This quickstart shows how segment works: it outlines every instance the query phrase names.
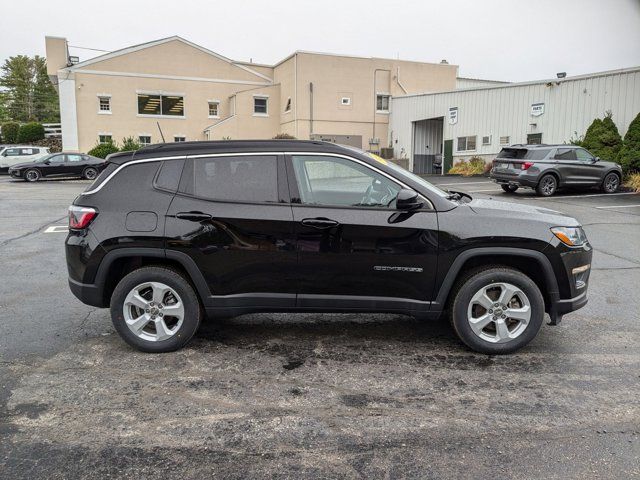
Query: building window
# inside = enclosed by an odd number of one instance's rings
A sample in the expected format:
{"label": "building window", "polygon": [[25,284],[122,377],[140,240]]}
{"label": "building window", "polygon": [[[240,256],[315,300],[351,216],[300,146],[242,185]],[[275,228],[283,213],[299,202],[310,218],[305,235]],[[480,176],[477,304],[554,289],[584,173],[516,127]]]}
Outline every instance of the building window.
{"label": "building window", "polygon": [[217,101],[209,101],[208,104],[209,117],[212,118],[218,118],[219,116],[219,102]]}
{"label": "building window", "polygon": [[143,146],[150,145],[151,143],[151,136],[147,135],[141,135],[138,137],[140,145]]}
{"label": "building window", "polygon": [[341,100],[341,105],[346,106],[347,106],[351,105],[351,98],[349,97],[342,97]]}
{"label": "building window", "polygon": [[112,143],[113,142],[112,135],[108,134],[103,134],[99,135],[99,143],[102,144]]}
{"label": "building window", "polygon": [[268,104],[267,106],[268,99],[267,97],[259,96],[254,96],[254,114],[261,115],[267,115],[268,113]]}
{"label": "building window", "polygon": [[376,98],[376,108],[377,112],[382,112],[386,113],[389,112],[389,103],[390,95],[378,94]]}
{"label": "building window", "polygon": [[184,142],[186,141],[186,137],[184,136],[174,136],[174,142]]}
{"label": "building window", "polygon": [[180,96],[142,94],[138,94],[138,114],[143,115],[179,116],[184,116],[184,97]]}
{"label": "building window", "polygon": [[111,100],[110,96],[99,96],[99,113],[111,113],[111,107],[110,100]]}
{"label": "building window", "polygon": [[291,111],[291,97],[288,97],[284,111],[287,112]]}
{"label": "building window", "polygon": [[476,136],[468,136],[464,137],[457,137],[457,151],[472,151],[476,150]]}
{"label": "building window", "polygon": [[490,135],[486,136],[483,136],[482,139],[482,145],[488,146],[486,145],[491,145],[492,140],[492,136]]}
{"label": "building window", "polygon": [[508,136],[501,136],[500,139],[500,145],[509,145],[510,143],[510,137]]}

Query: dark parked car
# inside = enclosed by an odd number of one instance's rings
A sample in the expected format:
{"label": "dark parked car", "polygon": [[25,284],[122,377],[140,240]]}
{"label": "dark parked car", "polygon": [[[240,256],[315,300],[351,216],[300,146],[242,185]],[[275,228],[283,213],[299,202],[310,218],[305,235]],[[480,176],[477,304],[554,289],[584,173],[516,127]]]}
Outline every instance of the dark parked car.
{"label": "dark parked car", "polygon": [[620,185],[622,177],[622,168],[616,163],[602,160],[594,156],[583,148],[570,145],[516,145],[503,148],[494,161],[490,177],[500,184],[504,192],[513,193],[520,187],[528,187],[534,189],[540,196],[552,196],[558,188],[567,187],[599,187],[604,193],[614,193]]}
{"label": "dark parked car", "polygon": [[153,145],[137,151],[112,155],[104,172],[70,207],[66,253],[71,291],[86,304],[110,308],[113,324],[125,341],[144,352],[164,352],[183,347],[195,333],[204,314],[225,316],[254,312],[394,312],[431,320],[448,311],[455,332],[466,345],[482,353],[509,353],[527,344],[539,331],[546,311],[555,325],[564,314],[586,305],[592,250],[578,221],[553,210],[470,198],[467,194],[442,191],[419,177],[387,161],[361,151],[324,142],[284,140],[204,142]]}
{"label": "dark parked car", "polygon": [[105,160],[84,154],[74,153],[56,153],[45,156],[33,162],[21,163],[10,167],[8,173],[12,178],[21,179],[30,182],[35,182],[44,177],[78,177],[90,180],[95,180],[99,174],[106,166]]}

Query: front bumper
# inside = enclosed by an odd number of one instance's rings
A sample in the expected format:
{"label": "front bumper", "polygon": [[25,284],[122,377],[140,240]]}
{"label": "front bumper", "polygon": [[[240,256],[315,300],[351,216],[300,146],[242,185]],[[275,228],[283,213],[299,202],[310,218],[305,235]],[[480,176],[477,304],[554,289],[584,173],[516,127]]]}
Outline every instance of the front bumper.
{"label": "front bumper", "polygon": [[590,244],[586,243],[583,247],[569,247],[559,244],[555,246],[556,259],[554,263],[557,268],[555,273],[559,283],[560,291],[555,295],[550,296],[551,304],[549,310],[552,325],[557,325],[561,320],[564,314],[577,310],[585,306],[588,300],[587,295],[593,254],[593,250]]}
{"label": "front bumper", "polygon": [[20,170],[16,170],[9,168],[7,173],[13,178],[16,178],[21,179],[22,177],[22,171]]}

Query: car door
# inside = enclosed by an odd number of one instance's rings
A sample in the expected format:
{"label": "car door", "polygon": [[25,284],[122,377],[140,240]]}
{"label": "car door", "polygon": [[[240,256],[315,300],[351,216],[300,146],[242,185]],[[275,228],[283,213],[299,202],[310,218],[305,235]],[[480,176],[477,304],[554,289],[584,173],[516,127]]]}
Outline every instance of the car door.
{"label": "car door", "polygon": [[579,148],[575,150],[577,161],[579,163],[581,171],[581,178],[583,178],[585,184],[598,185],[603,181],[604,168],[601,162],[597,162],[595,158],[591,153],[584,149]]}
{"label": "car door", "polygon": [[340,155],[321,155],[309,153],[286,156],[296,234],[296,247],[298,251],[298,307],[335,309],[426,310],[432,295],[437,255],[437,217],[435,211],[423,209],[410,213],[397,211],[394,207],[395,197],[403,185],[362,160]]}
{"label": "car door", "polygon": [[66,154],[66,160],[64,166],[64,171],[66,175],[81,176],[84,170],[87,165],[87,157],[83,155],[79,154]]}
{"label": "car door", "polygon": [[166,218],[167,249],[183,252],[190,256],[201,270],[209,287],[214,305],[225,307],[253,306],[267,308],[294,307],[296,288],[294,276],[297,260],[294,235],[292,210],[289,201],[283,157],[272,153],[260,154],[236,154],[207,156],[187,160],[182,176],[179,191],[172,202]]}
{"label": "car door", "polygon": [[575,148],[557,148],[554,159],[556,162],[556,168],[560,175],[560,183],[563,185],[577,185],[585,183],[584,173],[582,169],[582,163],[577,160]]}
{"label": "car door", "polygon": [[66,169],[65,161],[66,159],[64,154],[58,154],[47,158],[44,162],[41,162],[39,168],[43,176],[60,176],[65,174],[65,167]]}

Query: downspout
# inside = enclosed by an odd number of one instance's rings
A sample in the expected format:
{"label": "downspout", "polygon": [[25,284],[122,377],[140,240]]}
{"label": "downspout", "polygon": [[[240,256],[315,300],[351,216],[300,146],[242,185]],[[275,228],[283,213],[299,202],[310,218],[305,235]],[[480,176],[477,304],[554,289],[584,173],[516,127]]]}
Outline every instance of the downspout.
{"label": "downspout", "polygon": [[297,59],[298,53],[297,55],[297,51],[294,55],[294,95],[295,99],[294,110],[295,137],[297,138],[299,137],[298,130],[298,116],[297,111],[298,101],[297,90],[298,85],[297,80],[297,75],[298,71],[297,66]]}
{"label": "downspout", "polygon": [[[378,71],[385,71],[391,73],[391,70],[387,69],[383,69],[375,68],[373,76],[373,88],[374,98],[373,121],[373,125],[372,142],[375,138],[376,124],[377,106],[377,102],[376,79],[376,75]],[[371,141],[370,143],[370,150],[371,148]]]}
{"label": "downspout", "polygon": [[310,137],[312,136],[314,131],[313,126],[313,107],[314,103],[313,92],[313,83],[311,82],[309,83],[310,103]]}

